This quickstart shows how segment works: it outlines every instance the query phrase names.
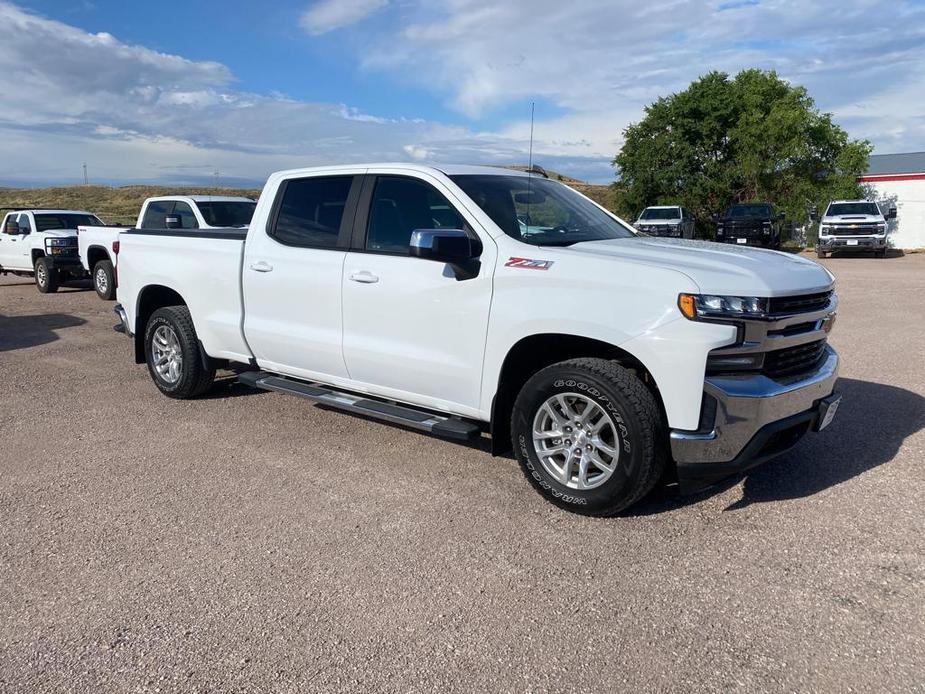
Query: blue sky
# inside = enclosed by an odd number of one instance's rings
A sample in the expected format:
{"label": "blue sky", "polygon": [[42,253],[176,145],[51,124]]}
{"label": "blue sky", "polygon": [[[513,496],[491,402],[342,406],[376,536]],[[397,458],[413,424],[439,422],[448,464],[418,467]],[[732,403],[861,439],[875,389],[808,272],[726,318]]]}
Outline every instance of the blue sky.
{"label": "blue sky", "polygon": [[255,185],[271,170],[295,166],[373,160],[456,161],[470,163],[523,163],[527,156],[530,102],[537,101],[535,159],[548,167],[597,183],[614,178],[609,162],[619,149],[623,127],[642,118],[644,106],[714,68],[731,72],[754,66],[777,70],[784,78],[803,85],[856,138],[869,138],[880,152],[925,150],[925,5],[922,1],[816,0],[651,0],[645,4],[620,0],[506,0],[284,0],[272,2],[141,2],[0,0],[0,88],[6,96],[0,115],[0,151],[18,163],[0,173],[0,186],[75,182],[85,160],[94,180],[110,183],[151,182],[183,184],[209,181],[217,169],[225,182]]}

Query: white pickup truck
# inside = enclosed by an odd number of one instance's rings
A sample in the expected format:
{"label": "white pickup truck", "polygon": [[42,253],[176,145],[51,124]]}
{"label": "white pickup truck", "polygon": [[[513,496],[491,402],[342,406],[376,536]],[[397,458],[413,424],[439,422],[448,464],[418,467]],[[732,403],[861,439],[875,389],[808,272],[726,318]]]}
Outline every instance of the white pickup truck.
{"label": "white pickup truck", "polygon": [[[612,515],[636,502],[660,480],[676,475],[684,492],[700,488],[788,449],[808,431],[824,428],[836,413],[838,356],[826,342],[838,306],[831,273],[813,261],[775,251],[638,235],[633,227],[568,187],[535,175],[485,167],[386,164],[293,170],[272,174],[262,192],[249,230],[133,230],[120,235],[119,329],[133,338],[136,363],[146,363],[154,383],[167,397],[191,398],[209,389],[217,368],[239,365],[241,382],[448,437],[468,439],[489,431],[495,453],[513,448],[528,481],[554,504],[588,515]],[[530,218],[535,230],[523,236],[523,218]]]}
{"label": "white pickup truck", "polygon": [[[861,200],[837,200],[829,203],[819,222],[819,233],[816,248],[817,257],[823,258],[828,254],[838,252],[873,252],[879,257],[884,258],[888,249],[888,220],[896,219],[896,207],[891,207],[885,217],[876,202]],[[811,210],[810,217],[814,222],[817,218],[816,210]]]}
{"label": "white pickup truck", "polygon": [[0,235],[0,273],[33,276],[38,290],[42,293],[57,292],[60,282],[84,277],[85,273],[78,257],[78,225],[103,224],[95,215],[86,211],[46,209],[21,209],[8,212],[4,217]]}
{"label": "white pickup truck", "polygon": [[[136,228],[153,229],[194,229],[243,228],[248,225],[257,203],[253,200],[245,197],[194,195],[190,196],[164,196],[147,198],[143,203],[136,224]],[[118,234],[133,227],[115,225],[111,226],[79,226],[78,248],[81,265],[92,275],[94,287],[99,297],[105,300],[115,299],[117,255],[112,244],[118,240]]]}

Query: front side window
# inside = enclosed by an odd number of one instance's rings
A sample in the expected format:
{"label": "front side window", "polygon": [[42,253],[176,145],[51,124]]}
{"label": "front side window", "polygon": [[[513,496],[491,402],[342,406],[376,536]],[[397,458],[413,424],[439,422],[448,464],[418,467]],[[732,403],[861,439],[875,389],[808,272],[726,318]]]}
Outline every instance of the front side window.
{"label": "front side window", "polygon": [[673,207],[668,208],[647,208],[641,216],[641,219],[646,220],[669,220],[678,219],[682,216],[679,208]]}
{"label": "front side window", "polygon": [[[62,229],[77,229],[78,226],[102,226],[103,224],[97,217],[87,214],[82,214],[44,213],[35,215],[35,223],[38,231],[44,231]],[[20,226],[24,225],[28,228],[28,215],[21,215],[20,220]]]}
{"label": "front side window", "polygon": [[142,228],[147,229],[164,229],[166,226],[166,216],[171,213],[174,205],[173,201],[154,201],[149,203],[146,209],[142,224]]}
{"label": "front side window", "polygon": [[880,209],[876,203],[868,202],[858,202],[856,203],[834,203],[830,204],[825,216],[865,215],[880,215]]}
{"label": "front side window", "polygon": [[377,181],[370,208],[366,246],[367,250],[388,253],[408,254],[412,232],[419,229],[465,229],[465,221],[448,200],[430,185],[417,179],[400,177],[380,177]]}
{"label": "front side window", "polygon": [[523,176],[486,174],[488,175],[458,175],[451,178],[492,220],[506,234],[520,241],[535,245],[566,246],[581,242],[631,238],[637,236],[636,232],[565,185],[543,178]]}
{"label": "front side window", "polygon": [[203,218],[208,225],[214,227],[244,227],[249,225],[256,207],[256,202],[248,201],[213,201],[205,202],[199,201],[197,205]]}
{"label": "front side window", "polygon": [[318,248],[337,248],[346,204],[354,178],[350,176],[334,177],[313,177],[286,181],[279,204],[277,216],[270,235],[282,243],[288,245]]}
{"label": "front side window", "polygon": [[20,230],[21,234],[26,234],[31,233],[31,225],[28,214],[20,214],[18,219],[18,223]]}
{"label": "front side window", "polygon": [[186,202],[178,201],[174,204],[173,215],[179,218],[180,224],[180,228],[185,229],[198,229],[199,226],[195,216],[190,206]]}

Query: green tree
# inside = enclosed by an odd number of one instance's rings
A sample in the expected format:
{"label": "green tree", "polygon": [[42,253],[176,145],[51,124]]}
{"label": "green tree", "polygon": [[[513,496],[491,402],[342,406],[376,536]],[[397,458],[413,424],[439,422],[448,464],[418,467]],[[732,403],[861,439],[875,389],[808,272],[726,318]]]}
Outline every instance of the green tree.
{"label": "green tree", "polygon": [[809,205],[824,206],[830,199],[863,197],[864,191],[856,179],[866,171],[871,147],[868,141],[850,140],[845,130],[833,122],[831,114],[819,112],[805,88],[789,84],[774,73],[749,68],[731,79],[726,73],[712,72],[692,83],[685,91],[664,97],[647,107],[645,118],[624,130],[624,145],[613,161],[620,178],[613,188],[620,212],[631,219],[649,204],[682,204],[692,210],[702,224],[731,204],[738,202],[771,202],[786,213],[789,220],[805,222]]}

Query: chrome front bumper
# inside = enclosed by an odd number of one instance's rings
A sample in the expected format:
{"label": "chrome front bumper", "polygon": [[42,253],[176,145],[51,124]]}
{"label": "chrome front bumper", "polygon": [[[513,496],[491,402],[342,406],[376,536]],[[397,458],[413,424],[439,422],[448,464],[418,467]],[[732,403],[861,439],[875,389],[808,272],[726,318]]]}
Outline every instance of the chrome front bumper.
{"label": "chrome front bumper", "polygon": [[785,451],[816,425],[823,401],[833,393],[838,374],[839,357],[828,345],[825,358],[814,373],[779,382],[760,374],[749,375],[711,376],[705,380],[703,414],[700,429],[696,432],[673,430],[670,435],[672,454],[677,464],[679,481],[683,492],[695,491],[719,479],[745,470]]}

